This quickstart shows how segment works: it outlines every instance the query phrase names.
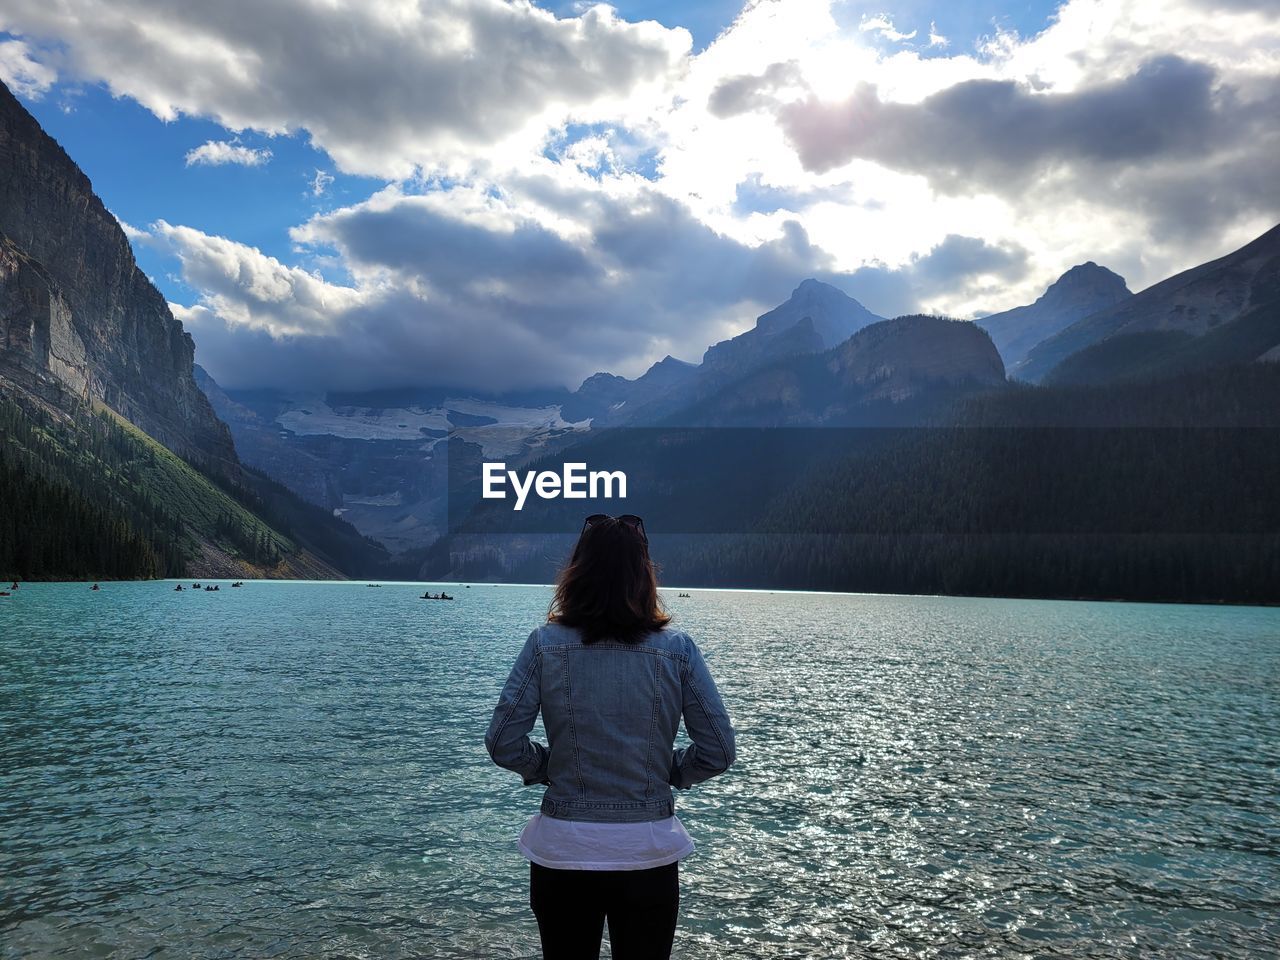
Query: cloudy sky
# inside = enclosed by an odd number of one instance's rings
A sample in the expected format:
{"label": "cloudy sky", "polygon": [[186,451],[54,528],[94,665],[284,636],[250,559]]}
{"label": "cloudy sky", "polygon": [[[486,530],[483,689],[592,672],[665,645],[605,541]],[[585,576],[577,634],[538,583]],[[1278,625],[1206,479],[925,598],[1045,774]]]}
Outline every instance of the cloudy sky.
{"label": "cloudy sky", "polygon": [[948,0],[770,0],[596,4],[489,0],[62,0],[6,0],[0,10],[0,75],[84,169],[130,236],[139,259],[197,340],[197,357],[224,386],[310,390],[442,385],[488,391],[577,382],[598,369],[634,375],[667,353],[697,361],[708,344],[741,331],[809,275],[837,284],[882,316],[922,310],[969,318],[1030,301],[1071,265],[1093,259],[1123,274],[1133,290],[1239,246],[1280,219],[1280,7],[1272,0]]}

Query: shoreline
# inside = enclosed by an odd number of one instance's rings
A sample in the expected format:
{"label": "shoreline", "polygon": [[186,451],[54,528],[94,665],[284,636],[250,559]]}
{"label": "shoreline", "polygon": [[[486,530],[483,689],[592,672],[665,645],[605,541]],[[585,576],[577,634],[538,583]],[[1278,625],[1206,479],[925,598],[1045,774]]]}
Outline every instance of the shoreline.
{"label": "shoreline", "polygon": [[[691,592],[834,597],[896,597],[916,599],[959,600],[991,600],[1017,602],[1067,603],[1101,603],[1149,606],[1200,606],[1213,608],[1232,607],[1255,609],[1280,609],[1280,601],[1251,603],[1228,600],[1190,599],[1147,600],[1120,597],[1060,596],[1015,596],[976,594],[928,594],[810,590],[782,588],[684,586],[673,584],[660,586],[660,592],[685,591]],[[465,589],[510,587],[552,589],[554,585],[549,583],[466,581],[439,581],[296,579],[191,576],[187,577],[112,579],[17,579],[18,584],[105,584],[112,583],[227,584],[238,581],[248,585],[307,584],[366,588],[374,584],[381,586],[430,587]],[[15,578],[0,578],[7,584]]]}

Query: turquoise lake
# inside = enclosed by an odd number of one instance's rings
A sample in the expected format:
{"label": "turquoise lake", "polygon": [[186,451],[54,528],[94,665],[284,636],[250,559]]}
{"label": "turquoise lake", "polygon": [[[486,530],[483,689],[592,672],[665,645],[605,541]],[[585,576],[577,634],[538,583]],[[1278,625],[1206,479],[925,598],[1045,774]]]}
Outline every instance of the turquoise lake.
{"label": "turquoise lake", "polygon": [[[681,599],[666,590],[669,607],[704,650],[738,732],[739,761],[726,775],[678,796],[676,809],[699,848],[683,865],[678,957],[1254,957],[1274,954],[1280,939],[1280,609],[702,591]],[[548,587],[447,586],[456,603],[419,601],[423,584],[247,583],[242,589],[174,593],[172,583],[29,584],[0,602],[0,957],[259,958],[538,957],[537,930],[527,904],[528,867],[514,840],[542,794],[491,764],[481,740],[502,683],[529,630],[546,616]]]}

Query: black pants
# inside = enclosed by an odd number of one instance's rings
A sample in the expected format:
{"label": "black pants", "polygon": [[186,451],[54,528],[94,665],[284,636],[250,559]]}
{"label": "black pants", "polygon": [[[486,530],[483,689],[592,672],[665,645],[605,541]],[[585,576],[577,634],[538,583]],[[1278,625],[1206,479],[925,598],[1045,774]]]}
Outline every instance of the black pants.
{"label": "black pants", "polygon": [[530,863],[530,902],[537,919],[545,960],[597,960],[600,953],[604,921],[608,921],[613,960],[667,960],[671,952],[679,905],[678,861],[665,866],[634,871],[601,871],[554,869]]}

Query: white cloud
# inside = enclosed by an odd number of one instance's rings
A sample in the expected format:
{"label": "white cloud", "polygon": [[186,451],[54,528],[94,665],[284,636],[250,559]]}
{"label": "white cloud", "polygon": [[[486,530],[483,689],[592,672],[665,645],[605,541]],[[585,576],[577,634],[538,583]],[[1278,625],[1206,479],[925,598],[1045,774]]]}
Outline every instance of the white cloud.
{"label": "white cloud", "polygon": [[19,39],[0,40],[0,78],[10,89],[23,96],[37,100],[47,92],[57,79],[57,71],[51,66],[35,58],[29,44]]}
{"label": "white cloud", "polygon": [[215,141],[211,140],[190,150],[185,156],[185,165],[189,167],[196,165],[219,166],[226,165],[259,166],[268,162],[272,155],[271,150],[266,148],[250,148],[231,141]]}
{"label": "white cloud", "polygon": [[939,290],[984,289],[1025,272],[1025,251],[959,235],[944,236],[894,269],[880,263],[846,272],[793,221],[780,222],[772,237],[754,246],[709,230],[685,207],[636,176],[613,175],[601,181],[572,158],[557,163],[543,158],[501,186],[481,181],[416,194],[391,185],[364,202],[315,216],[290,234],[301,250],[337,260],[351,277],[350,285],[336,284],[232,241],[158,221],[150,236],[179,259],[184,283],[201,292],[197,304],[180,312],[196,338],[199,359],[219,381],[233,387],[266,383],[298,389],[363,389],[391,385],[429,384],[491,389],[560,384],[572,387],[601,368],[633,376],[666,353],[697,361],[707,345],[746,329],[758,314],[786,298],[802,277],[815,276],[843,287],[886,314],[914,309]]}
{"label": "white cloud", "polygon": [[[1280,219],[1277,112],[1280,107],[1280,9],[1247,0],[1065,0],[1045,30],[1028,38],[1000,29],[979,43],[941,35],[925,9],[913,10],[929,41],[886,13],[842,26],[838,0],[751,1],[705,51],[689,57],[689,36],[654,24],[628,24],[601,6],[562,20],[528,3],[466,0],[431,3],[281,0],[230,18],[222,5],[124,0],[108,19],[91,0],[7,0],[0,28],[24,33],[24,59],[43,64],[36,38],[59,45],[63,74],[104,81],[167,119],[186,113],[214,117],[231,132],[304,133],[344,171],[376,175],[390,184],[366,200],[299,225],[291,234],[303,261],[352,279],[343,286],[196,229],[156,225],[200,299],[189,311],[201,348],[243,377],[293,375],[366,383],[381,364],[401,383],[450,380],[502,387],[532,377],[566,382],[602,366],[633,374],[668,351],[694,360],[707,343],[734,333],[808,274],[835,281],[880,313],[925,308],[966,316],[1029,302],[1069,266],[1091,259],[1121,272],[1136,289],[1235,247]],[[323,195],[333,175],[317,170],[309,189]]]}
{"label": "white cloud", "polygon": [[[794,4],[756,4],[691,64],[681,101],[663,123],[660,188],[688,202],[702,220],[745,242],[768,237],[782,219],[796,219],[843,270],[874,263],[900,268],[950,234],[981,237],[996,245],[1016,244],[1028,249],[1031,267],[1021,280],[980,293],[964,281],[929,296],[928,306],[962,315],[1028,302],[1070,265],[1094,258],[1124,273],[1136,289],[1228,250],[1280,220],[1280,196],[1261,184],[1280,178],[1280,130],[1269,120],[1280,107],[1280,9],[1260,4],[1219,4],[1190,0],[1068,0],[1045,30],[1030,39],[999,30],[973,53],[912,50],[878,51],[870,38],[896,28],[889,17],[869,17],[855,33],[839,29],[828,3],[799,0]],[[808,105],[820,106],[809,137],[780,136]],[[907,148],[896,117],[913,117],[923,135]],[[823,157],[814,150],[843,138],[860,146]],[[763,191],[770,205],[753,208],[749,199]],[[1006,113],[990,94],[1030,116]],[[1162,64],[1174,65],[1163,78],[1154,75]]]}
{"label": "white cloud", "polygon": [[691,44],[690,33],[651,22],[633,24],[620,20],[609,6],[591,6],[575,17],[559,18],[525,0],[438,0],[423,4],[386,0],[274,0],[270,3],[235,5],[197,0],[113,0],[108,13],[100,0],[5,0],[0,29],[60,45],[75,76],[104,81],[115,95],[132,97],[163,120],[189,115],[212,118],[230,130],[282,134],[303,131],[346,172],[394,178],[466,170],[480,157],[501,157],[538,147],[550,129],[569,121],[590,122],[643,115],[678,75]]}
{"label": "white cloud", "polygon": [[315,169],[314,176],[310,182],[311,194],[316,197],[324,196],[329,186],[333,183],[335,178],[330,174],[320,169]]}
{"label": "white cloud", "polygon": [[914,39],[918,31],[912,30],[909,34],[898,31],[887,15],[881,14],[873,17],[864,17],[859,26],[861,32],[873,32],[892,42],[901,42]]}
{"label": "white cloud", "polygon": [[174,226],[162,220],[152,223],[147,241],[178,258],[183,282],[200,292],[200,304],[230,327],[264,332],[275,338],[334,335],[338,330],[342,316],[376,296],[375,288],[359,289],[333,284],[300,268],[288,266],[252,247],[183,226]]}

